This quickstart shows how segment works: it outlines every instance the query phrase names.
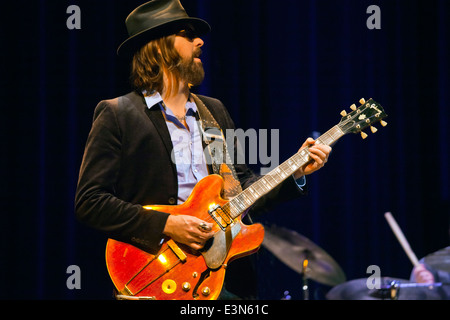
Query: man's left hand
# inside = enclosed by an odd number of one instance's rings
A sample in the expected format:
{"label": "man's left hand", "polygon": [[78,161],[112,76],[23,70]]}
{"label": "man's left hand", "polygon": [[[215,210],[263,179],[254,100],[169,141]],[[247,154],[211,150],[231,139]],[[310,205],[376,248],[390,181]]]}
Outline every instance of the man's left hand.
{"label": "man's left hand", "polygon": [[315,144],[315,140],[309,137],[303,144],[299,151],[305,148],[309,147],[310,157],[312,161],[309,162],[304,166],[296,171],[294,174],[295,179],[299,179],[303,176],[309,175],[323,167],[325,165],[332,150],[330,146],[319,144]]}

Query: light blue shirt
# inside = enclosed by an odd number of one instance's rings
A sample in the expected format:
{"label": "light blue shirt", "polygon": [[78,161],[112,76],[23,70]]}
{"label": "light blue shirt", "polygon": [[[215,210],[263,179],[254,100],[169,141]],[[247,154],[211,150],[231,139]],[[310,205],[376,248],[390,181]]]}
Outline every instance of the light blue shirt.
{"label": "light blue shirt", "polygon": [[[163,104],[163,100],[160,94],[157,92],[150,96],[145,96],[145,100],[148,108],[160,107],[162,111],[171,137],[173,147],[172,156],[172,160],[176,164],[178,181],[178,204],[182,203],[187,200],[197,182],[208,175],[208,169],[203,151],[203,146],[200,131],[196,121],[195,114],[197,111],[197,107],[195,103],[190,101],[186,102],[186,118],[187,128],[177,119],[169,108],[164,108]],[[295,181],[300,189],[306,185],[305,176]]]}
{"label": "light blue shirt", "polygon": [[186,105],[186,118],[187,128],[176,118],[171,110],[163,107],[163,100],[159,93],[155,93],[154,95],[145,97],[148,108],[158,107],[162,109],[171,138],[173,146],[172,159],[176,165],[178,182],[178,204],[182,203],[187,200],[197,182],[209,174],[204,153],[200,131],[196,121],[195,114],[198,108],[194,102],[188,101]]}

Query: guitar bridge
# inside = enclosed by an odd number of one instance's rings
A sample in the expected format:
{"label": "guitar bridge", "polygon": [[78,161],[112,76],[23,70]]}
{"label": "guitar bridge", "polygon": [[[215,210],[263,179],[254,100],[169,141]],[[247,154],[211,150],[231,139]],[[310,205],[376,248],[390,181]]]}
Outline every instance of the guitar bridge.
{"label": "guitar bridge", "polygon": [[225,231],[228,226],[234,223],[234,221],[230,214],[224,210],[223,209],[220,205],[214,205],[209,209],[208,213],[222,230]]}

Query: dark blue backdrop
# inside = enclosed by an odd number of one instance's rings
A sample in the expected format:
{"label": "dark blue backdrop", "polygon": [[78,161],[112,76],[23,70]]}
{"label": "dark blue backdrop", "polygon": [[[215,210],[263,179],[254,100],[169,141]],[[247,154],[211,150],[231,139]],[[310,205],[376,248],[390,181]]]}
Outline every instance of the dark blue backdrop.
{"label": "dark blue backdrop", "polygon": [[[184,0],[183,4],[190,15],[204,18],[212,25],[212,33],[204,38],[205,42],[203,59],[207,75],[198,92],[222,99],[240,128],[280,129],[280,162],[294,153],[305,139],[315,131],[324,132],[340,120],[340,112],[363,97],[375,99],[386,108],[389,125],[363,141],[357,136],[345,137],[337,144],[326,167],[308,178],[310,193],[309,197],[281,206],[259,220],[268,225],[275,224],[292,229],[308,237],[324,249],[341,265],[349,280],[368,276],[365,271],[369,265],[379,265],[383,275],[408,279],[412,267],[383,217],[386,211],[392,212],[419,258],[449,245],[449,112],[446,106],[449,99],[449,20],[450,4],[444,0],[410,1],[350,0],[266,0]],[[126,37],[124,18],[142,1],[60,1],[40,0],[26,6],[19,2],[10,2],[1,9],[0,76],[2,174],[1,183],[0,298],[29,299],[110,299],[112,287],[104,263],[105,237],[77,223],[74,217],[73,202],[79,168],[94,109],[98,101],[129,92],[127,62],[116,57],[115,49]],[[256,257],[260,299],[279,299],[285,290],[289,290],[294,298],[300,298],[300,277],[262,248]],[[81,30],[68,30],[66,8],[74,3],[81,8]],[[381,30],[368,30],[366,8],[373,3],[381,8]],[[77,264],[81,270],[81,290],[68,290],[66,268]]]}

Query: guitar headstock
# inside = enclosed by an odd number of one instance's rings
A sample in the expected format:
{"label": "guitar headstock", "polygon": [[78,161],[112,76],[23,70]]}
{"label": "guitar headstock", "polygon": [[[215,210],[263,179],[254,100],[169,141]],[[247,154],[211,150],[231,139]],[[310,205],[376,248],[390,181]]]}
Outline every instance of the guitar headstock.
{"label": "guitar headstock", "polygon": [[372,99],[365,101],[365,99],[362,99],[359,101],[361,105],[358,108],[355,104],[350,107],[352,112],[348,114],[344,109],[341,114],[343,117],[338,125],[344,134],[349,133],[361,133],[363,139],[367,138],[367,134],[362,131],[369,126],[373,134],[378,130],[372,125],[378,122],[384,127],[388,124],[382,120],[387,117],[387,115],[384,110],[383,107]]}

